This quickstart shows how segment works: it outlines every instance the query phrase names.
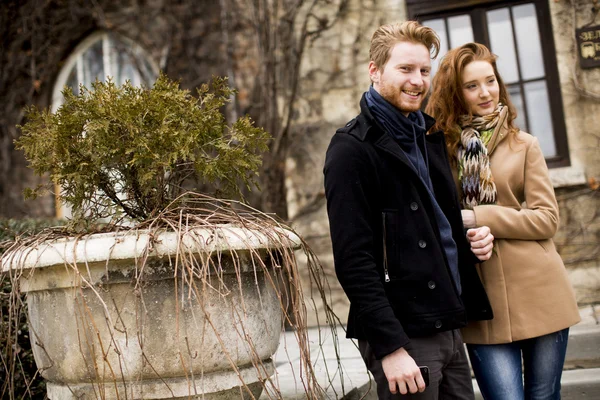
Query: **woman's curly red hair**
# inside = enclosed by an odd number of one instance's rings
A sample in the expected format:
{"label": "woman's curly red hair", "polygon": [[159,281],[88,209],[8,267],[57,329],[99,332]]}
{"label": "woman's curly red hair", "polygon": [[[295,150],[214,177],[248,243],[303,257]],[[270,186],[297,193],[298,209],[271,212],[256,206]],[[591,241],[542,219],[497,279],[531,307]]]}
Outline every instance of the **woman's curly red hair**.
{"label": "woman's curly red hair", "polygon": [[509,136],[513,136],[519,131],[514,122],[517,115],[516,109],[510,100],[507,89],[498,71],[496,64],[497,57],[484,45],[477,43],[468,43],[451,50],[442,58],[437,72],[432,81],[433,89],[426,108],[426,113],[434,117],[436,121],[432,131],[442,130],[445,135],[451,161],[456,162],[456,153],[462,129],[459,125],[459,118],[463,115],[472,115],[463,95],[462,88],[462,74],[466,66],[473,61],[486,61],[492,65],[500,90],[499,101],[508,107]]}

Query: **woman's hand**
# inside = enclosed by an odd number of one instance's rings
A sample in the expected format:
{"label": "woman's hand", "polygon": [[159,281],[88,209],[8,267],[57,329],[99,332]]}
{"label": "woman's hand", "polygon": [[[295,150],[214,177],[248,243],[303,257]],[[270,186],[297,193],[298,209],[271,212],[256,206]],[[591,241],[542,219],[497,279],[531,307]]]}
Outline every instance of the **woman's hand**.
{"label": "woman's hand", "polygon": [[476,221],[475,214],[473,210],[461,210],[462,218],[464,227],[467,228],[475,228],[476,226]]}
{"label": "woman's hand", "polygon": [[492,254],[493,244],[494,238],[488,226],[483,226],[483,227],[471,229],[468,230],[466,235],[471,247],[471,250],[480,261],[485,261],[490,259]]}

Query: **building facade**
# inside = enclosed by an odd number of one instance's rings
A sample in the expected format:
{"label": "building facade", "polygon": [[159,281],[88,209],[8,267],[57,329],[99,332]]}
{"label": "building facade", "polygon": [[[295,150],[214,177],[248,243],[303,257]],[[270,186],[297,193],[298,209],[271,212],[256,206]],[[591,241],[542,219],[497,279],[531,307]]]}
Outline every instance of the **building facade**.
{"label": "building facade", "polygon": [[[520,127],[540,139],[560,205],[561,225],[555,241],[568,269],[580,304],[600,302],[600,183],[600,68],[593,59],[600,58],[600,16],[593,0],[460,0],[451,2],[440,0],[342,0],[301,4],[296,13],[290,15],[286,0],[265,1],[265,7],[279,5],[281,29],[290,20],[292,28],[278,30],[280,36],[260,35],[259,25],[264,22],[254,9],[245,9],[249,2],[230,0],[211,2],[155,0],[144,2],[99,0],[94,3],[32,0],[9,3],[0,10],[0,30],[5,43],[1,49],[0,97],[0,217],[55,216],[63,212],[52,195],[25,203],[21,195],[23,188],[48,181],[45,177],[35,177],[27,168],[22,155],[11,146],[19,132],[15,125],[23,123],[23,107],[30,104],[55,108],[60,101],[60,90],[64,84],[75,89],[79,83],[89,84],[96,76],[150,81],[160,69],[190,90],[210,80],[212,75],[227,75],[238,92],[229,113],[260,115],[269,89],[258,77],[270,76],[280,90],[274,97],[284,119],[290,122],[283,154],[285,161],[285,185],[288,219],[315,250],[329,278],[331,302],[341,319],[345,318],[347,301],[335,278],[323,188],[322,171],[326,148],[333,133],[358,113],[360,96],[368,89],[368,54],[371,35],[380,24],[415,18],[437,30],[442,42],[442,57],[447,49],[472,40],[487,44],[499,57],[498,64],[518,109]],[[271,38],[302,46],[273,45]],[[290,73],[288,66],[299,65],[299,74]],[[305,290],[311,282],[306,272]],[[274,76],[263,73],[274,67]]]}

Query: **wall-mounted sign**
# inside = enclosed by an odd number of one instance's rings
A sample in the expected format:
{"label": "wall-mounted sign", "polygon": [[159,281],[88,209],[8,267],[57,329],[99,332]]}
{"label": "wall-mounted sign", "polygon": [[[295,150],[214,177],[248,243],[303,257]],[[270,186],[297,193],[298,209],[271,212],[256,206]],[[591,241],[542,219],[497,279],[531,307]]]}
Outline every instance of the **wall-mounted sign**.
{"label": "wall-mounted sign", "polygon": [[576,34],[579,58],[581,68],[589,68],[600,67],[600,25],[598,25],[577,29]]}

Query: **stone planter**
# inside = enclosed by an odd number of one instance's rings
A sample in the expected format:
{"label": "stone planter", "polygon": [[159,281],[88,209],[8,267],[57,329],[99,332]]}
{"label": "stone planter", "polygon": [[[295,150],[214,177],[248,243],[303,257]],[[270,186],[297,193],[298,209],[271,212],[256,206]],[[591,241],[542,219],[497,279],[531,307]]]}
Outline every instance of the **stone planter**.
{"label": "stone planter", "polygon": [[[280,301],[273,283],[275,267],[261,268],[260,264],[272,265],[269,250],[282,246],[265,235],[251,230],[224,226],[214,230],[194,229],[181,236],[172,232],[153,233],[137,232],[98,234],[82,239],[61,239],[8,254],[3,258],[3,269],[19,275],[20,289],[27,294],[31,341],[36,362],[46,380],[49,399],[155,399],[178,398],[231,399],[258,397],[263,389],[263,381],[273,373],[272,356],[277,349],[282,328]],[[289,247],[297,247],[301,241],[291,232],[281,231],[278,235],[289,242]],[[193,270],[179,267],[182,257],[194,257],[196,265]]]}

